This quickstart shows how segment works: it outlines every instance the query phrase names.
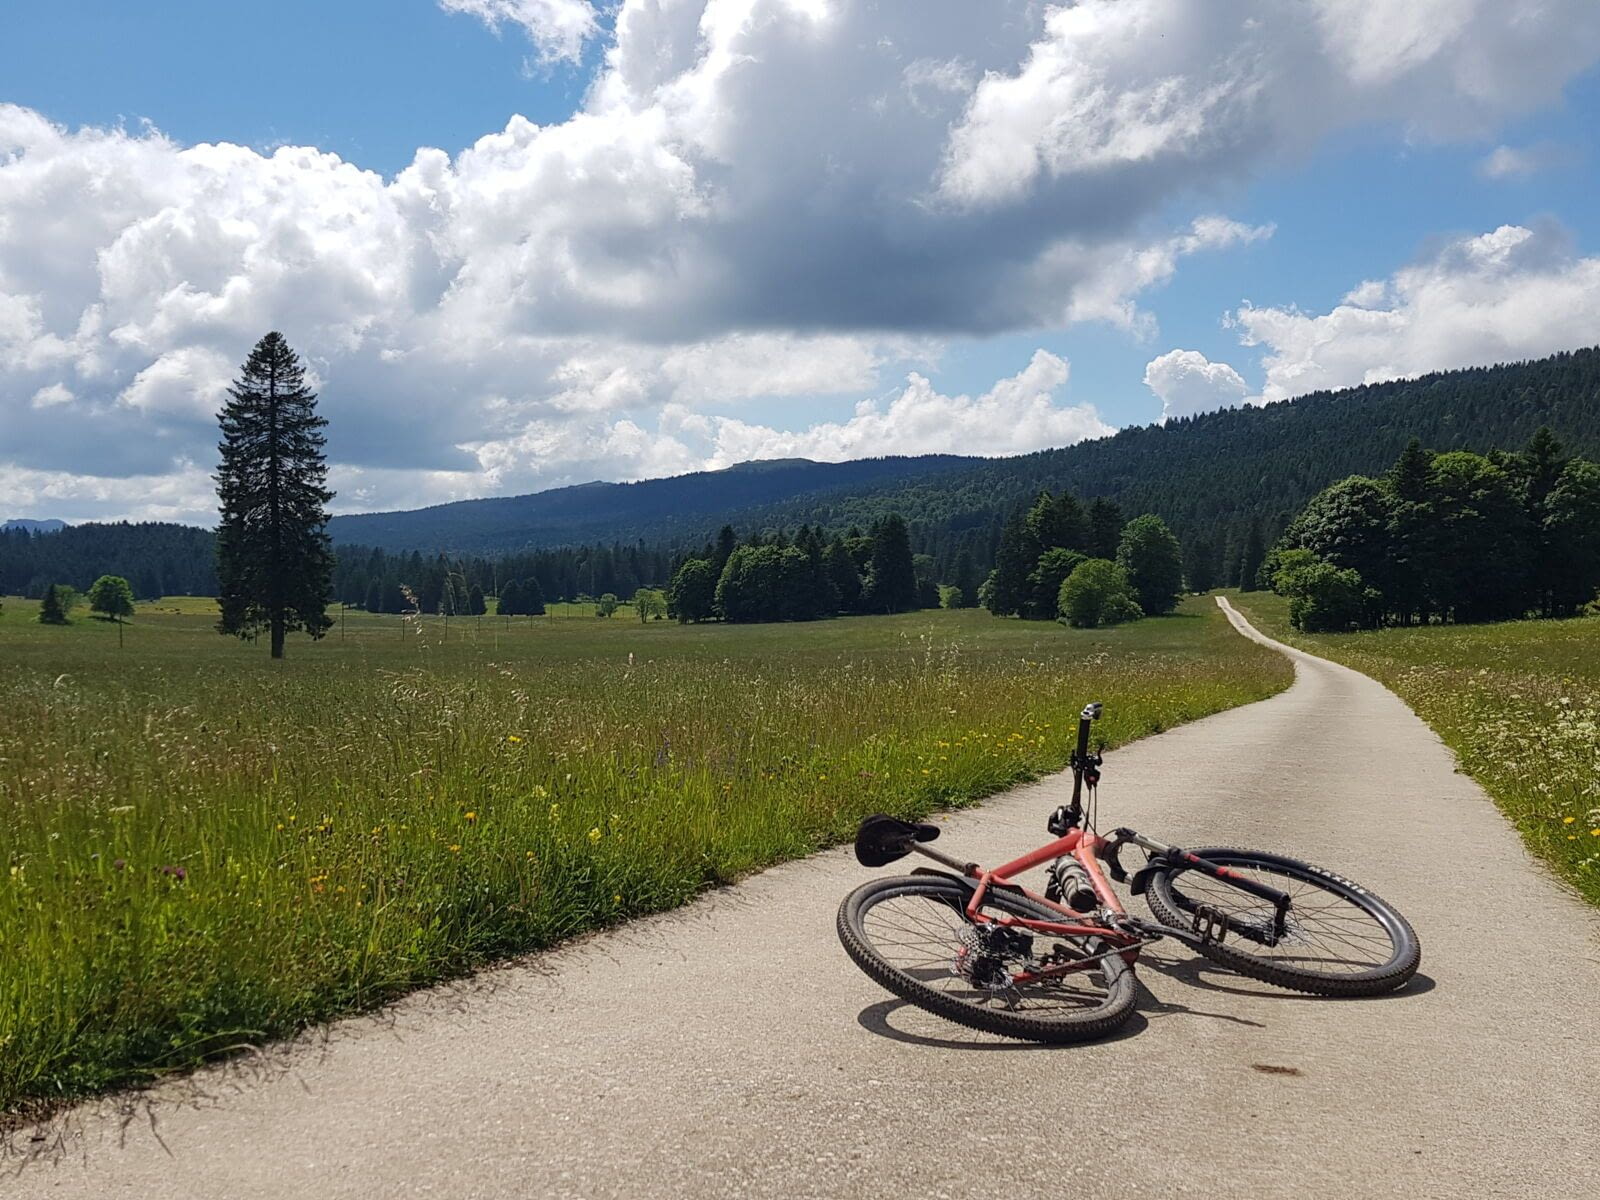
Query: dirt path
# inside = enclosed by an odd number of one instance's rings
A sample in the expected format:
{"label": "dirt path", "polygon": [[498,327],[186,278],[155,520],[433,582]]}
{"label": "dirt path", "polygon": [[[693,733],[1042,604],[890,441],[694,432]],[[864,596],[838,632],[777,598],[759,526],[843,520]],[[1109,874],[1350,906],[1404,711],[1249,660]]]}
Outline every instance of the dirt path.
{"label": "dirt path", "polygon": [[[1108,756],[1101,793],[1106,824],[1129,824],[1171,841],[1276,848],[1346,872],[1401,907],[1424,941],[1422,973],[1405,992],[1373,1001],[1302,999],[1227,975],[1165,946],[1141,963],[1141,1011],[1118,1040],[1082,1047],[1040,1048],[973,1035],[890,999],[845,959],[832,928],[838,899],[866,876],[846,848],[773,870],[690,905],[492,974],[470,988],[416,995],[384,1018],[343,1022],[328,1039],[169,1087],[126,1125],[110,1103],[79,1111],[31,1163],[0,1162],[0,1194],[7,1197],[736,1196],[742,1197],[1063,1196],[1102,1186],[1146,1196],[1376,1197],[1537,1196],[1551,1200],[1600,1194],[1600,920],[1539,869],[1479,788],[1454,772],[1451,754],[1395,696],[1361,674],[1282,646],[1297,665],[1297,682],[1281,696],[1181,728]],[[988,861],[1037,843],[1065,785],[1057,776],[948,819],[943,845]],[[1264,639],[1229,609],[1244,635]]]}

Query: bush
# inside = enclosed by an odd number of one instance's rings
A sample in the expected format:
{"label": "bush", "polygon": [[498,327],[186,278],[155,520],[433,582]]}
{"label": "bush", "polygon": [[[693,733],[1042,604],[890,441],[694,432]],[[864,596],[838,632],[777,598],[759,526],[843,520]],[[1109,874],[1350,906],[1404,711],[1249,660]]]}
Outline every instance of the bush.
{"label": "bush", "polygon": [[1061,620],[1074,627],[1091,628],[1134,620],[1144,616],[1142,608],[1134,598],[1127,572],[1115,562],[1103,559],[1091,559],[1078,564],[1061,584],[1058,597],[1058,610]]}
{"label": "bush", "polygon": [[1277,552],[1272,579],[1274,591],[1289,598],[1289,618],[1294,627],[1305,632],[1342,632],[1361,627],[1371,606],[1372,590],[1365,586],[1359,573],[1351,568],[1338,568],[1302,548]]}

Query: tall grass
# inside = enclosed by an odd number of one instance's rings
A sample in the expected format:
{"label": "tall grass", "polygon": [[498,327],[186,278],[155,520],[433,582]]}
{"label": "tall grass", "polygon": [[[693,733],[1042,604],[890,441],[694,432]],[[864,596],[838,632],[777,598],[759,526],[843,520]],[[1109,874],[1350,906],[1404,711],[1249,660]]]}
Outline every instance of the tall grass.
{"label": "tall grass", "polygon": [[1345,634],[1304,635],[1288,627],[1286,600],[1269,594],[1251,593],[1233,597],[1235,604],[1266,633],[1372,675],[1401,696],[1455,752],[1463,769],[1485,788],[1522,834],[1528,846],[1591,901],[1600,905],[1600,619],[1540,620],[1464,626],[1434,626]]}
{"label": "tall grass", "polygon": [[319,645],[292,640],[287,661],[213,634],[204,605],[169,603],[140,612],[118,652],[114,632],[84,619],[62,630],[32,624],[31,605],[8,599],[0,628],[0,1110],[68,1097],[192,1064],[242,1042],[258,1041],[605,923],[682,903],[702,888],[849,836],[860,815],[878,809],[909,815],[960,804],[1062,765],[1076,709],[1089,697],[1107,701],[1106,737],[1114,744],[1280,690],[1289,677],[1282,659],[1232,634],[1206,600],[1174,617],[1096,633],[953,612],[762,627],[685,627],[632,620],[460,620],[418,624],[352,613]]}

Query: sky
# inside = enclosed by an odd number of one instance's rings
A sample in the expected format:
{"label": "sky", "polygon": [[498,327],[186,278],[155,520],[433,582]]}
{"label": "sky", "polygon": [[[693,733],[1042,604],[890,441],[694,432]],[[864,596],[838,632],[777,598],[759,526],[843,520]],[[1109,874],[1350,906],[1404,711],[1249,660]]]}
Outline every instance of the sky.
{"label": "sky", "polygon": [[1588,0],[776,0],[282,0],[272,6],[15,0],[0,19],[0,518],[214,520],[215,414],[254,341],[277,328],[304,357],[320,394],[337,512],[378,510],[719,467],[754,458],[1026,452],[1200,411],[1600,343],[1600,6]]}

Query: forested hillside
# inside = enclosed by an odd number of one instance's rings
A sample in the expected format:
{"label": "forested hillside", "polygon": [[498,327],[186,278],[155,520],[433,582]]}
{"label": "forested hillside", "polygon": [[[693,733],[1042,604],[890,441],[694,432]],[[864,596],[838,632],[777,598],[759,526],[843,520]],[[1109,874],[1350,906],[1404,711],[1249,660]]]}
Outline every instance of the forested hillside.
{"label": "forested hillside", "polygon": [[702,541],[722,524],[724,513],[811,495],[849,491],[943,473],[980,461],[955,455],[927,455],[822,463],[799,459],[749,462],[725,469],[630,483],[591,483],[522,496],[462,501],[413,511],[335,517],[328,528],[335,541],[387,549],[500,554],[590,542],[638,541],[681,543]]}
{"label": "forested hillside", "polygon": [[1123,431],[1112,437],[1021,457],[993,460],[930,480],[774,505],[728,516],[739,527],[820,525],[826,529],[865,524],[890,511],[900,512],[911,522],[914,546],[946,565],[967,548],[982,566],[991,563],[1005,516],[1045,490],[1112,499],[1129,515],[1150,511],[1164,518],[1191,552],[1212,554],[1219,578],[1225,578],[1255,523],[1269,545],[1296,511],[1326,485],[1349,475],[1382,473],[1413,437],[1436,452],[1522,446],[1540,426],[1548,426],[1571,452],[1594,458],[1600,451],[1600,349],[1585,349],[1533,362],[1458,371],[1311,395],[1258,408],[1234,409]]}
{"label": "forested hillside", "polygon": [[[1231,583],[1251,544],[1269,545],[1313,495],[1346,475],[1382,473],[1413,437],[1431,451],[1482,451],[1523,445],[1540,426],[1548,426],[1571,454],[1600,458],[1600,347],[1524,363],[1470,369],[1311,395],[1262,407],[1230,410],[1124,431],[1113,437],[1019,457],[985,460],[932,456],[827,464],[788,460],[631,484],[592,484],[521,497],[462,502],[414,512],[335,517],[329,530],[350,556],[371,554],[369,548],[489,558],[540,553],[539,574],[582,584],[615,576],[618,586],[666,583],[671,564],[704,547],[725,523],[749,534],[809,525],[826,535],[866,529],[893,511],[905,515],[915,553],[932,555],[940,581],[951,582],[964,554],[979,578],[992,567],[1007,517],[1046,490],[1114,501],[1128,517],[1149,511],[1162,517],[1180,537],[1191,576]],[[0,591],[30,591],[38,580],[86,585],[104,571],[127,576],[141,596],[209,588],[210,533],[173,526],[89,526],[40,537],[19,533],[0,535]]]}

